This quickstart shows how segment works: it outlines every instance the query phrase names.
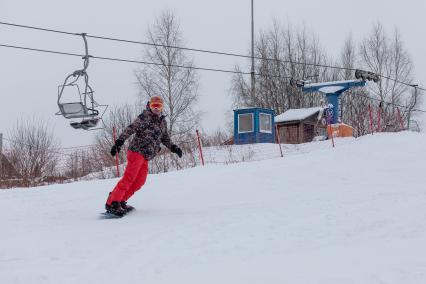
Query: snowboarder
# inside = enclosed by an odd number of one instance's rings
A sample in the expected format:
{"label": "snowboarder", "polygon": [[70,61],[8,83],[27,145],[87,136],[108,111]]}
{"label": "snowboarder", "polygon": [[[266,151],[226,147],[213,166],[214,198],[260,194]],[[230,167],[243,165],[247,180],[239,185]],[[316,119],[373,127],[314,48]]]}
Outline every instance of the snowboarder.
{"label": "snowboarder", "polygon": [[111,149],[111,155],[114,156],[119,152],[126,139],[130,136],[135,134],[128,148],[127,155],[127,165],[123,176],[109,195],[105,206],[107,213],[121,217],[134,208],[126,204],[127,200],[138,190],[143,186],[146,180],[148,172],[148,161],[154,158],[161,149],[160,144],[164,145],[181,158],[182,156],[182,151],[177,145],[173,144],[167,131],[167,125],[164,114],[162,116],[163,106],[163,100],[158,96],[153,96],[150,99],[145,110],[139,115],[133,123],[128,126],[118,138]]}

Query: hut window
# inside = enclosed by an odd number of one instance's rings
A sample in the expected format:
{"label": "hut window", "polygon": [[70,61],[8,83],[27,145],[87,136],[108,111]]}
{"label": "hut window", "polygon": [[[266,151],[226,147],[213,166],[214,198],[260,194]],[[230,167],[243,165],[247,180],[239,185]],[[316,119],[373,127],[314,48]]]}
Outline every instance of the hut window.
{"label": "hut window", "polygon": [[253,132],[253,113],[248,113],[246,114],[239,114],[238,119],[238,132],[241,133]]}
{"label": "hut window", "polygon": [[270,114],[262,113],[261,112],[259,116],[260,118],[260,122],[259,124],[260,128],[260,132],[267,133],[272,133],[272,119]]}

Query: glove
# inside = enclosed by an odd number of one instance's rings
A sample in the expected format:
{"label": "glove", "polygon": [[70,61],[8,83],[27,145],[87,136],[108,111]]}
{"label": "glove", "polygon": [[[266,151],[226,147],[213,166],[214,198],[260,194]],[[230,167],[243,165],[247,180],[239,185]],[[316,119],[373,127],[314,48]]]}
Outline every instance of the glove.
{"label": "glove", "polygon": [[182,150],[177,146],[178,145],[172,144],[170,149],[172,153],[173,153],[177,154],[179,158],[181,158],[183,153],[182,154]]}
{"label": "glove", "polygon": [[121,148],[121,147],[124,143],[125,142],[121,139],[117,139],[115,143],[112,147],[110,153],[113,157],[118,153],[120,152]]}

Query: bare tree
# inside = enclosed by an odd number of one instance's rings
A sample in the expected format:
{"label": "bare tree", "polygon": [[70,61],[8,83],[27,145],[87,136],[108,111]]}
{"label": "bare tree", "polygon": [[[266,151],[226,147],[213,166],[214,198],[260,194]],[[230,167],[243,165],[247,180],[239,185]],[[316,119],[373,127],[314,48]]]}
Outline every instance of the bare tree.
{"label": "bare tree", "polygon": [[[199,78],[196,72],[192,69],[193,61],[181,49],[173,48],[173,46],[183,46],[183,39],[182,34],[178,20],[173,13],[169,11],[165,11],[158,17],[153,25],[148,29],[147,36],[149,41],[155,44],[146,49],[144,55],[145,59],[152,62],[159,63],[159,65],[146,65],[135,72],[138,84],[140,89],[139,98],[142,104],[154,95],[162,97],[165,104],[164,112],[168,121],[170,135],[174,140],[178,140],[187,133],[192,132],[199,121],[201,114],[194,109],[198,96],[198,86]],[[181,68],[177,66],[186,66],[190,68]]]}
{"label": "bare tree", "polygon": [[[358,88],[353,88],[346,91],[342,96],[340,101],[341,105],[341,121],[350,125],[355,129],[355,136],[359,136],[367,134],[369,130],[369,121],[368,106],[371,102],[368,98],[368,93],[365,87]],[[345,80],[349,80],[354,78],[354,70],[356,66],[358,58],[358,52],[357,45],[350,34],[345,41],[343,49],[341,53],[340,64],[344,69],[340,74],[340,79]]]}
{"label": "bare tree", "polygon": [[80,150],[74,151],[67,156],[65,163],[65,177],[70,178],[76,180],[89,174],[97,171],[101,171],[103,167],[96,166],[99,165],[99,160],[93,157],[93,149],[86,149],[84,150]]}
{"label": "bare tree", "polygon": [[[105,127],[96,137],[96,143],[97,147],[94,154],[99,162],[101,164],[105,167],[109,167],[114,165],[115,160],[110,154],[110,149],[114,142],[113,132],[113,128],[115,127],[117,136],[124,131],[123,130],[135,120],[137,116],[141,111],[140,107],[136,105],[124,104],[125,105],[113,107],[104,120]],[[119,161],[126,161],[126,151],[121,151],[119,154]],[[129,142],[128,140],[123,148],[126,149]]]}
{"label": "bare tree", "polygon": [[[275,20],[271,28],[260,32],[255,44],[255,55],[258,58],[255,70],[258,75],[256,82],[256,94],[253,98],[249,87],[249,79],[240,74],[234,76],[231,84],[231,92],[234,97],[234,102],[236,106],[257,107],[264,107],[273,109],[276,113],[280,113],[290,108],[296,108],[320,105],[324,100],[323,96],[316,94],[304,94],[299,87],[290,84],[290,78],[297,79],[312,79],[318,81],[325,81],[336,78],[336,74],[331,70],[316,66],[314,65],[325,65],[330,61],[320,46],[319,41],[315,34],[309,31],[303,26],[297,28],[293,28],[289,25],[284,27]],[[242,67],[237,66],[235,70],[240,71]]]}
{"label": "bare tree", "polygon": [[40,119],[20,119],[9,135],[11,139],[9,151],[7,157],[10,162],[17,171],[24,181],[26,186],[33,186],[38,184],[49,177],[53,176],[57,173],[58,159],[57,152],[56,154],[54,149],[58,147],[58,142],[53,138],[53,133],[45,122]]}
{"label": "bare tree", "polygon": [[383,125],[395,125],[395,104],[404,106],[405,108],[401,109],[403,118],[409,118],[412,109],[416,107],[417,103],[417,95],[409,85],[399,83],[403,82],[411,84],[413,80],[413,64],[408,53],[405,49],[399,32],[396,29],[390,39],[381,24],[377,24],[373,26],[371,34],[364,39],[360,46],[360,62],[363,68],[380,75],[382,79],[378,83],[370,86],[369,91],[371,96],[381,101],[379,105],[381,109],[381,116],[383,121]]}
{"label": "bare tree", "polygon": [[210,135],[208,135],[202,136],[203,145],[204,147],[221,146],[227,141],[232,134],[228,131],[220,130],[222,129],[217,129],[215,132]]}
{"label": "bare tree", "polygon": [[357,58],[358,51],[356,45],[355,40],[354,42],[353,38],[351,33],[347,38],[344,44],[343,50],[341,54],[341,67],[346,68],[341,76],[341,79],[346,80],[348,80],[353,79],[354,75],[352,70],[355,69]]}

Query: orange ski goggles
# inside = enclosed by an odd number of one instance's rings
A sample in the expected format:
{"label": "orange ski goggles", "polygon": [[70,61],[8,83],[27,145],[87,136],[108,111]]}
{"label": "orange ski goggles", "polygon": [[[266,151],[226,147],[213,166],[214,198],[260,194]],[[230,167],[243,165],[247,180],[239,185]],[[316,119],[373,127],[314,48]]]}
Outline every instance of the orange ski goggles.
{"label": "orange ski goggles", "polygon": [[163,101],[161,97],[157,96],[154,96],[150,98],[149,105],[150,109],[155,109],[159,111],[162,111],[163,109]]}
{"label": "orange ski goggles", "polygon": [[151,109],[153,109],[162,110],[163,108],[163,103],[159,102],[151,102],[149,105]]}

